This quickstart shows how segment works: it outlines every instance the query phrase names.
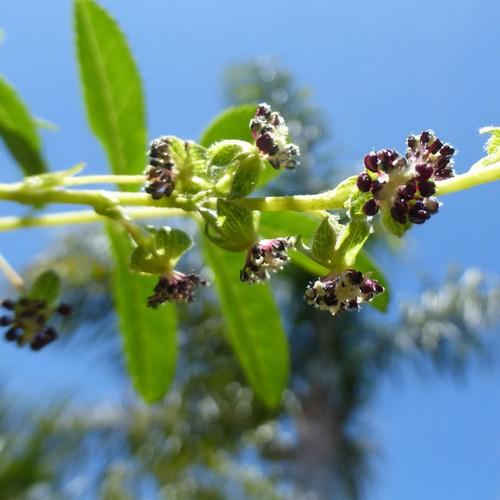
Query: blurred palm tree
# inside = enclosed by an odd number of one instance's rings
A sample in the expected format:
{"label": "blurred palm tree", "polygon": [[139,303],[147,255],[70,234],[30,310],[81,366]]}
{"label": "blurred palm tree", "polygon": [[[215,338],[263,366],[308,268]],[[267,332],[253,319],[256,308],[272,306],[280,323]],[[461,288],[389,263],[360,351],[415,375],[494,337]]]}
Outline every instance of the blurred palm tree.
{"label": "blurred palm tree", "polygon": [[[497,321],[500,308],[500,287],[486,287],[480,271],[468,271],[462,276],[451,276],[443,286],[426,292],[402,308],[398,322],[374,325],[372,311],[332,318],[307,307],[302,300],[303,284],[309,277],[302,270],[291,267],[279,277],[280,305],[285,315],[292,349],[292,381],[280,408],[270,412],[256,401],[226,343],[217,303],[209,290],[202,293],[202,299],[188,308],[181,307],[181,349],[175,386],[163,403],[148,408],[126,394],[121,405],[71,406],[58,411],[56,416],[40,415],[23,428],[25,437],[18,443],[14,428],[0,415],[0,430],[7,447],[0,460],[0,492],[8,492],[7,498],[86,498],[118,499],[141,498],[196,499],[300,499],[361,498],[376,444],[369,441],[364,412],[387,373],[403,363],[429,360],[442,371],[464,371],[472,353],[480,353],[485,339],[479,334]],[[35,267],[54,267],[66,277],[66,298],[75,304],[74,323],[86,338],[79,340],[67,332],[66,356],[76,355],[81,345],[107,353],[105,358],[115,361],[118,388],[125,378],[109,292],[110,264],[105,243],[98,229],[92,228],[84,237],[70,233],[40,257]],[[286,179],[287,192],[316,189],[325,175],[338,178],[346,172],[336,173],[326,140],[327,134],[321,112],[310,104],[310,93],[298,87],[292,75],[269,61],[257,61],[231,67],[226,74],[225,93],[228,104],[265,101],[286,115],[292,134],[304,153],[305,168]],[[381,239],[377,241],[378,251],[388,251]],[[272,191],[284,189],[282,184],[274,184]]]}

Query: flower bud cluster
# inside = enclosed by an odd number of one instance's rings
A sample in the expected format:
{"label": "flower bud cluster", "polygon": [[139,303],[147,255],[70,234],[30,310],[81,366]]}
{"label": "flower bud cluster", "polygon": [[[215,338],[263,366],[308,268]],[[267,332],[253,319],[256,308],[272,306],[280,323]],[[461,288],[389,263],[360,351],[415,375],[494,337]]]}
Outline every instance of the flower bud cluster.
{"label": "flower bud cluster", "polygon": [[151,142],[148,154],[149,158],[149,164],[145,171],[146,179],[145,191],[151,195],[155,200],[170,196],[175,188],[175,182],[178,172],[177,168],[170,151],[169,137],[161,137]]}
{"label": "flower bud cluster", "polygon": [[154,293],[147,300],[148,307],[155,308],[168,301],[173,302],[187,303],[193,301],[195,289],[199,286],[207,286],[207,281],[200,278],[197,274],[193,273],[188,275],[178,271],[174,271],[171,275],[167,275],[161,276],[154,288]]}
{"label": "flower bud cluster", "polygon": [[253,283],[269,279],[269,273],[280,271],[289,260],[288,250],[295,247],[295,238],[289,237],[286,238],[278,238],[260,241],[251,246],[248,251],[244,267],[240,272],[240,280],[244,282]]}
{"label": "flower bud cluster", "polygon": [[375,280],[354,269],[347,269],[340,273],[327,276],[310,282],[306,289],[304,296],[304,300],[309,304],[319,309],[328,311],[333,315],[348,310],[357,310],[363,302],[367,302],[373,299],[377,295],[383,292],[384,288]]}
{"label": "flower bud cluster", "polygon": [[1,306],[5,309],[12,312],[12,316],[4,315],[0,317],[0,326],[9,327],[5,334],[6,341],[16,341],[19,347],[29,343],[32,350],[38,351],[53,341],[58,337],[58,333],[54,327],[47,325],[47,322],[55,312],[63,316],[68,316],[71,312],[71,307],[67,304],[61,303],[57,308],[53,309],[49,308],[44,300],[22,297],[16,302],[6,299],[1,302]]}
{"label": "flower bud cluster", "polygon": [[262,154],[266,156],[268,160],[275,169],[285,168],[292,169],[299,165],[299,160],[300,150],[298,146],[287,142],[288,132],[288,128],[282,116],[277,112],[273,112],[268,104],[263,103],[258,106],[254,117],[250,122],[250,128],[254,138],[257,147]]}
{"label": "flower bud cluster", "polygon": [[364,204],[363,209],[366,215],[373,216],[381,209],[390,211],[392,218],[399,223],[404,224],[410,222],[416,224],[422,224],[439,210],[439,202],[431,196],[435,194],[435,181],[449,178],[454,175],[452,158],[455,151],[451,145],[443,143],[430,129],[418,135],[412,135],[407,138],[407,148],[405,157],[401,156],[397,151],[389,149],[371,152],[365,156],[364,163],[366,171],[358,175],[357,186],[361,192],[371,193],[372,197]]}

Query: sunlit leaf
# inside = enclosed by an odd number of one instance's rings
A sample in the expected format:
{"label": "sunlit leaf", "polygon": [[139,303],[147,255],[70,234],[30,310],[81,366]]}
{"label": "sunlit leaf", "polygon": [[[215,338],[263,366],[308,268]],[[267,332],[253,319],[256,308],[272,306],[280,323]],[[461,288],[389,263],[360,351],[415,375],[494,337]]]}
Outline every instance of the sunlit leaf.
{"label": "sunlit leaf", "polygon": [[114,258],[113,285],[114,299],[119,321],[128,372],[131,376],[134,387],[146,402],[151,403],[162,399],[169,387],[174,376],[177,351],[176,331],[177,326],[175,305],[167,304],[157,309],[148,308],[146,304],[147,297],[151,294],[157,279],[130,272],[129,263],[132,246],[129,238],[118,225],[109,222],[107,230],[111,243],[112,254]]}
{"label": "sunlit leaf", "polygon": [[[144,152],[146,148],[146,132],[144,102],[140,77],[124,36],[115,22],[107,12],[91,0],[75,0],[75,25],[77,49],[81,78],[87,111],[87,116],[93,131],[107,152],[112,171],[121,174],[133,174],[141,172],[144,167]],[[174,375],[176,355],[176,318],[174,305],[168,304],[157,310],[148,309],[146,305],[147,296],[151,294],[156,278],[144,277],[130,271],[131,242],[118,226],[109,224],[108,229],[115,265],[113,276],[114,298],[119,321],[127,367],[136,390],[148,403],[160,400],[166,392]]]}
{"label": "sunlit leaf", "polygon": [[311,248],[313,256],[320,262],[326,265],[331,264],[338,235],[341,226],[337,222],[332,216],[325,216],[317,228],[314,237]]}
{"label": "sunlit leaf", "polygon": [[0,76],[0,136],[8,149],[26,176],[46,172],[47,168],[43,157],[41,153],[41,142],[34,119],[30,114],[26,106],[21,100],[12,86],[8,84],[4,78]]}
{"label": "sunlit leaf", "polygon": [[359,252],[360,252],[367,240],[370,234],[370,227],[367,222],[366,217],[353,217],[351,221],[346,225],[339,238],[337,245],[338,254],[343,256],[344,261],[348,266],[353,265]]}
{"label": "sunlit leaf", "polygon": [[144,169],[146,144],[146,131],[144,101],[140,76],[135,62],[128,47],[126,39],[117,24],[107,12],[92,0],[75,0],[75,23],[77,51],[81,80],[89,123],[106,151],[113,172],[119,174],[138,174]]}
{"label": "sunlit leaf", "polygon": [[207,127],[203,133],[200,142],[201,145],[208,147],[217,142],[227,139],[235,139],[249,142],[253,142],[253,138],[249,127],[249,123],[255,113],[257,104],[247,104],[229,108],[216,117]]}
{"label": "sunlit leaf", "polygon": [[288,381],[289,369],[288,343],[281,321],[279,312],[268,284],[250,285],[239,281],[239,272],[245,260],[244,254],[224,252],[204,238],[203,245],[205,259],[213,270],[215,285],[227,325],[227,339],[238,358],[244,373],[255,393],[267,406],[274,407],[279,403]]}

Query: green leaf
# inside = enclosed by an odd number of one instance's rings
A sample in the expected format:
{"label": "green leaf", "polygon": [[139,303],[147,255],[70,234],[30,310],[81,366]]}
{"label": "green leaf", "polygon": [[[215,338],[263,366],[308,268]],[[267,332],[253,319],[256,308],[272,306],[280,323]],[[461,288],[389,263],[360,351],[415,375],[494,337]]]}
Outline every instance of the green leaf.
{"label": "green leaf", "polygon": [[280,317],[280,313],[276,305],[269,284],[261,284],[252,286],[239,281],[239,273],[246,256],[242,253],[228,253],[221,250],[204,238],[203,243],[204,257],[215,275],[215,285],[227,325],[226,332],[228,341],[238,358],[244,373],[257,396],[269,407],[277,406],[287,385],[289,373],[289,364],[288,343]]}
{"label": "green leaf", "polygon": [[316,230],[311,248],[313,256],[320,262],[327,266],[332,264],[337,236],[342,226],[338,223],[334,217],[329,215],[323,218],[323,219]]}
{"label": "green leaf", "polygon": [[167,136],[169,147],[169,151],[182,179],[185,183],[189,181],[193,174],[206,175],[207,168],[206,165],[208,160],[207,155],[207,150],[201,146],[191,141],[186,141],[174,136]]}
{"label": "green leaf", "polygon": [[304,270],[308,272],[312,275],[317,277],[326,276],[330,270],[328,268],[311,259],[305,254],[299,251],[295,250],[290,250],[289,253],[292,263],[300,267]]}
{"label": "green leaf", "polygon": [[217,201],[217,215],[209,212],[201,212],[207,223],[206,236],[214,243],[228,251],[240,251],[246,249],[257,239],[255,230],[257,214],[228,200],[220,198]]}
{"label": "green leaf", "polygon": [[480,129],[480,134],[491,134],[485,145],[485,150],[488,154],[476,163],[471,169],[472,170],[479,168],[485,167],[492,164],[500,161],[500,127],[488,126]]}
{"label": "green leaf", "polygon": [[94,134],[98,137],[107,153],[112,170],[115,174],[137,174],[143,171],[145,165],[146,135],[144,100],[140,76],[135,62],[128,47],[126,39],[114,19],[101,7],[92,0],[75,0],[75,24],[77,52],[81,78],[88,119]]}
{"label": "green leaf", "polygon": [[[146,132],[144,101],[140,76],[123,34],[117,24],[107,12],[92,0],[75,0],[75,24],[77,51],[81,78],[88,119],[93,131],[106,150],[112,171],[117,174],[136,174],[143,171],[145,162]],[[132,246],[129,238],[118,225],[110,223],[107,227],[115,263],[113,278],[114,297],[128,370],[135,388],[146,402],[160,401],[168,389],[174,375],[177,349],[176,340],[176,320],[175,307],[170,303],[157,310],[147,309],[146,300],[153,290],[155,279],[132,273],[129,262]]]}
{"label": "green leaf", "polygon": [[[228,108],[214,119],[208,126],[203,133],[200,142],[203,146],[207,147],[211,146],[220,141],[229,140],[239,140],[248,142],[253,144],[254,140],[249,127],[250,120],[253,118],[258,104],[245,104],[238,106]],[[261,163],[266,166],[260,172],[258,177],[255,181],[256,187],[262,187],[275,177],[280,174],[283,170],[277,170],[272,167],[268,161]]]}
{"label": "green leaf", "polygon": [[118,224],[109,223],[106,225],[115,265],[113,273],[113,292],[116,310],[118,314],[127,368],[132,380],[134,387],[146,402],[150,403],[161,400],[166,393],[174,377],[177,351],[176,331],[177,326],[175,305],[167,304],[158,309],[154,310],[146,306],[146,298],[151,294],[156,282],[155,278],[138,275],[130,272],[129,261],[132,245],[129,237]]}
{"label": "green leaf", "polygon": [[371,273],[371,278],[376,279],[385,289],[384,293],[376,295],[374,299],[368,304],[382,312],[386,312],[391,298],[390,286],[385,276],[368,252],[363,250],[357,254],[355,263],[353,267],[364,273]]}
{"label": "green leaf", "polygon": [[34,299],[43,299],[49,306],[54,304],[58,299],[61,293],[61,281],[59,276],[54,270],[47,270],[39,275],[35,280],[30,289],[29,296]]}
{"label": "green leaf", "polygon": [[227,109],[215,118],[207,127],[203,133],[199,143],[203,146],[208,147],[217,142],[229,139],[233,139],[245,141],[253,143],[253,138],[249,127],[249,123],[256,111],[257,104],[246,104]]}
{"label": "green leaf", "polygon": [[183,231],[178,229],[167,227],[162,227],[156,231],[155,242],[156,252],[164,254],[166,258],[176,263],[183,254],[192,247],[193,243],[190,237]]}
{"label": "green leaf", "polygon": [[34,119],[30,114],[26,106],[21,100],[12,86],[8,84],[4,78],[0,76],[0,136],[25,175],[33,175],[46,172],[47,168],[45,161],[41,153],[41,142]]}
{"label": "green leaf", "polygon": [[208,155],[210,159],[209,168],[219,168],[231,166],[243,152],[248,151],[248,143],[238,140],[223,140],[212,145],[208,150]]}
{"label": "green leaf", "polygon": [[366,216],[353,218],[344,228],[338,240],[336,251],[346,265],[350,266],[354,264],[357,255],[363,247],[370,234],[370,227],[366,220]]}
{"label": "green leaf", "polygon": [[485,149],[488,154],[492,154],[496,152],[500,151],[500,127],[488,126],[490,127],[484,127],[480,129],[480,133],[483,134],[487,133],[491,135],[490,136],[485,146]]}
{"label": "green leaf", "polygon": [[318,226],[318,217],[309,214],[292,211],[286,211],[270,212],[262,212],[260,220],[260,228],[265,236],[295,236],[300,235],[304,241],[308,241],[312,238]]}
{"label": "green leaf", "polygon": [[147,228],[151,234],[152,238],[146,246],[137,246],[134,250],[131,257],[131,269],[138,272],[155,275],[160,275],[172,269],[185,252],[192,247],[193,242],[189,236],[181,230],[172,228],[166,226],[158,229],[152,226]]}
{"label": "green leaf", "polygon": [[230,197],[233,198],[244,197],[251,193],[257,186],[262,169],[262,163],[258,155],[251,155],[241,159],[235,171],[231,186]]}
{"label": "green leaf", "polygon": [[349,198],[359,191],[357,187],[357,175],[349,177],[345,179],[339,184],[335,187],[335,191],[336,195],[343,199],[347,199],[346,206],[349,202]]}

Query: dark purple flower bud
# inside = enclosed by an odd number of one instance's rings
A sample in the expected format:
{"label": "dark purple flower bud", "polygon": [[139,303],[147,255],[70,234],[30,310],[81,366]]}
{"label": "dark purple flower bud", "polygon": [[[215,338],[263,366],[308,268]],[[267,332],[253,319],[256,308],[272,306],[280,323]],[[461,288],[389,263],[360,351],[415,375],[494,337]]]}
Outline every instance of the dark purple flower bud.
{"label": "dark purple flower bud", "polygon": [[408,200],[412,199],[416,192],[417,188],[416,182],[414,180],[410,181],[405,185],[399,187],[397,191],[399,197],[404,200]]}
{"label": "dark purple flower bud", "polygon": [[421,201],[417,201],[409,210],[409,218],[411,222],[417,224],[421,224],[430,218],[430,214]]}
{"label": "dark purple flower bud", "polygon": [[257,108],[255,115],[258,116],[266,118],[270,116],[271,112],[272,111],[270,106],[266,103],[261,103]]}
{"label": "dark purple flower bud", "polygon": [[454,172],[452,167],[450,166],[446,166],[442,168],[439,168],[441,169],[435,171],[433,178],[436,180],[442,180],[450,178],[454,176]]}
{"label": "dark purple flower bud", "polygon": [[5,309],[10,310],[14,310],[15,306],[15,302],[9,299],[4,299],[3,301],[2,299],[1,306]]}
{"label": "dark purple flower bud", "polygon": [[385,182],[381,182],[379,179],[374,179],[372,182],[371,191],[374,195],[375,194],[383,189]]}
{"label": "dark purple flower bud", "polygon": [[413,135],[411,135],[407,137],[407,145],[411,150],[415,150],[417,148],[418,144],[418,138]]}
{"label": "dark purple flower bud", "polygon": [[47,325],[47,320],[51,318],[54,313],[59,313],[66,316],[71,310],[71,306],[64,303],[55,308],[48,304],[44,300],[31,298],[27,296],[20,298],[14,309],[15,311],[13,318],[5,317],[0,318],[0,326],[12,326],[5,334],[6,339],[10,341],[17,341],[19,347],[29,343],[34,350],[38,350],[57,338],[57,334],[54,328]]}
{"label": "dark purple flower bud", "polygon": [[72,309],[71,305],[64,303],[62,303],[58,306],[57,311],[58,313],[63,316],[68,316],[72,313]]}
{"label": "dark purple flower bud", "polygon": [[274,238],[276,239],[262,240],[256,243],[249,248],[244,266],[240,273],[240,280],[244,282],[253,283],[269,279],[269,273],[280,271],[289,260],[288,250],[295,247],[295,238]]}
{"label": "dark purple flower bud", "polygon": [[399,157],[394,160],[393,160],[392,164],[393,168],[400,170],[405,170],[407,166],[407,162],[405,158],[401,157]]}
{"label": "dark purple flower bud", "polygon": [[438,152],[442,146],[444,144],[440,141],[441,140],[437,138],[429,145],[428,149],[431,154],[434,154]]}
{"label": "dark purple flower bud", "polygon": [[325,310],[334,315],[342,311],[359,309],[361,304],[370,300],[376,295],[383,292],[383,287],[375,280],[371,280],[358,271],[353,269],[347,269],[340,273],[332,275],[310,282],[307,287],[304,294],[304,298],[307,303],[321,310]]}
{"label": "dark purple flower bud", "polygon": [[178,174],[177,168],[172,158],[170,149],[171,145],[171,140],[167,137],[161,137],[151,142],[149,153],[149,165],[145,171],[146,181],[145,186],[145,190],[153,199],[157,200],[171,195],[175,187],[175,180]]}
{"label": "dark purple flower bud", "polygon": [[279,168],[294,169],[299,163],[299,159],[300,152],[299,147],[294,144],[288,143],[288,129],[284,120],[278,112],[272,112],[270,107],[266,104],[260,104],[253,118],[250,123],[250,127],[257,147],[262,154],[266,156],[268,160],[274,168],[279,169]]}
{"label": "dark purple flower bud", "polygon": [[422,181],[429,179],[432,175],[434,170],[432,166],[428,164],[424,163],[419,163],[415,168],[416,171],[418,175],[417,176],[417,180]]}
{"label": "dark purple flower bud", "polygon": [[0,326],[4,326],[2,327],[9,326],[11,323],[12,325],[12,318],[11,318],[7,316],[3,316],[1,317],[0,318]]}
{"label": "dark purple flower bud", "polygon": [[57,339],[58,337],[57,331],[52,327],[47,327],[44,332],[45,342],[48,343],[49,343]]}
{"label": "dark purple flower bud", "polygon": [[433,138],[433,135],[431,131],[423,131],[420,136],[420,141],[421,143],[426,144]]}
{"label": "dark purple flower bud", "polygon": [[439,208],[439,202],[434,198],[427,198],[423,201],[425,209],[429,212],[428,213],[432,215],[438,212]]}
{"label": "dark purple flower bud", "polygon": [[423,223],[438,211],[439,205],[436,200],[428,201],[436,191],[435,181],[449,178],[454,175],[452,156],[455,150],[448,144],[444,144],[431,130],[427,130],[418,135],[412,135],[407,138],[407,145],[406,156],[402,157],[396,150],[384,149],[377,152],[373,151],[365,157],[365,167],[376,175],[369,175],[371,182],[370,186],[363,174],[359,175],[357,179],[358,188],[364,192],[371,192],[374,199],[365,203],[363,210],[368,215],[375,214],[379,209],[390,211],[392,218],[403,225],[410,221],[417,224]]}
{"label": "dark purple flower bud", "polygon": [[407,209],[406,209],[401,206],[392,206],[391,209],[391,215],[393,219],[402,224],[406,224],[407,222]]}
{"label": "dark purple flower bud", "polygon": [[352,284],[361,284],[363,280],[363,275],[361,272],[354,269],[350,269],[352,270],[348,270],[346,275],[349,280]]}
{"label": "dark purple flower bud", "polygon": [[285,148],[285,159],[281,161],[281,165],[285,167],[286,169],[291,170],[295,168],[300,164],[298,159],[300,155],[300,150],[298,146],[294,144],[288,144]]}
{"label": "dark purple flower bud", "polygon": [[31,350],[36,351],[40,351],[44,346],[45,348],[46,342],[42,334],[38,332],[38,335],[37,333],[31,342],[30,341],[30,346]]}
{"label": "dark purple flower bud", "polygon": [[446,156],[450,156],[454,155],[455,151],[455,149],[449,144],[444,144],[441,148],[440,153],[441,155]]}
{"label": "dark purple flower bud", "polygon": [[372,180],[369,175],[363,172],[364,173],[359,174],[357,178],[357,186],[360,191],[365,192],[369,192],[372,186]]}
{"label": "dark purple flower bud", "polygon": [[176,271],[169,275],[160,277],[154,289],[154,293],[147,300],[148,307],[156,308],[167,301],[172,302],[187,303],[193,301],[196,288],[200,286],[206,286],[208,283],[197,275],[193,273],[189,275]]}
{"label": "dark purple flower bud", "polygon": [[21,328],[13,327],[11,328],[5,332],[5,339],[10,342],[11,341],[15,341],[19,339],[21,336],[22,332]]}
{"label": "dark purple flower bud", "polygon": [[377,281],[372,279],[367,278],[362,281],[360,285],[360,290],[363,295],[364,300],[371,300],[374,296],[374,295],[382,293],[384,289]]}
{"label": "dark purple flower bud", "polygon": [[367,169],[373,172],[377,172],[378,170],[378,157],[377,152],[373,151],[371,152],[365,156],[364,160],[364,164]]}
{"label": "dark purple flower bud", "polygon": [[261,135],[256,139],[256,144],[261,152],[267,155],[274,155],[279,152],[279,148],[275,141],[270,133],[265,133]]}
{"label": "dark purple flower bud", "polygon": [[379,209],[379,206],[376,200],[372,198],[373,199],[367,200],[363,206],[363,209],[364,213],[368,216],[372,216],[376,215]]}
{"label": "dark purple flower bud", "polygon": [[435,182],[431,181],[426,180],[428,181],[423,181],[418,183],[418,189],[421,195],[422,196],[426,198],[432,196],[436,191],[435,186]]}

